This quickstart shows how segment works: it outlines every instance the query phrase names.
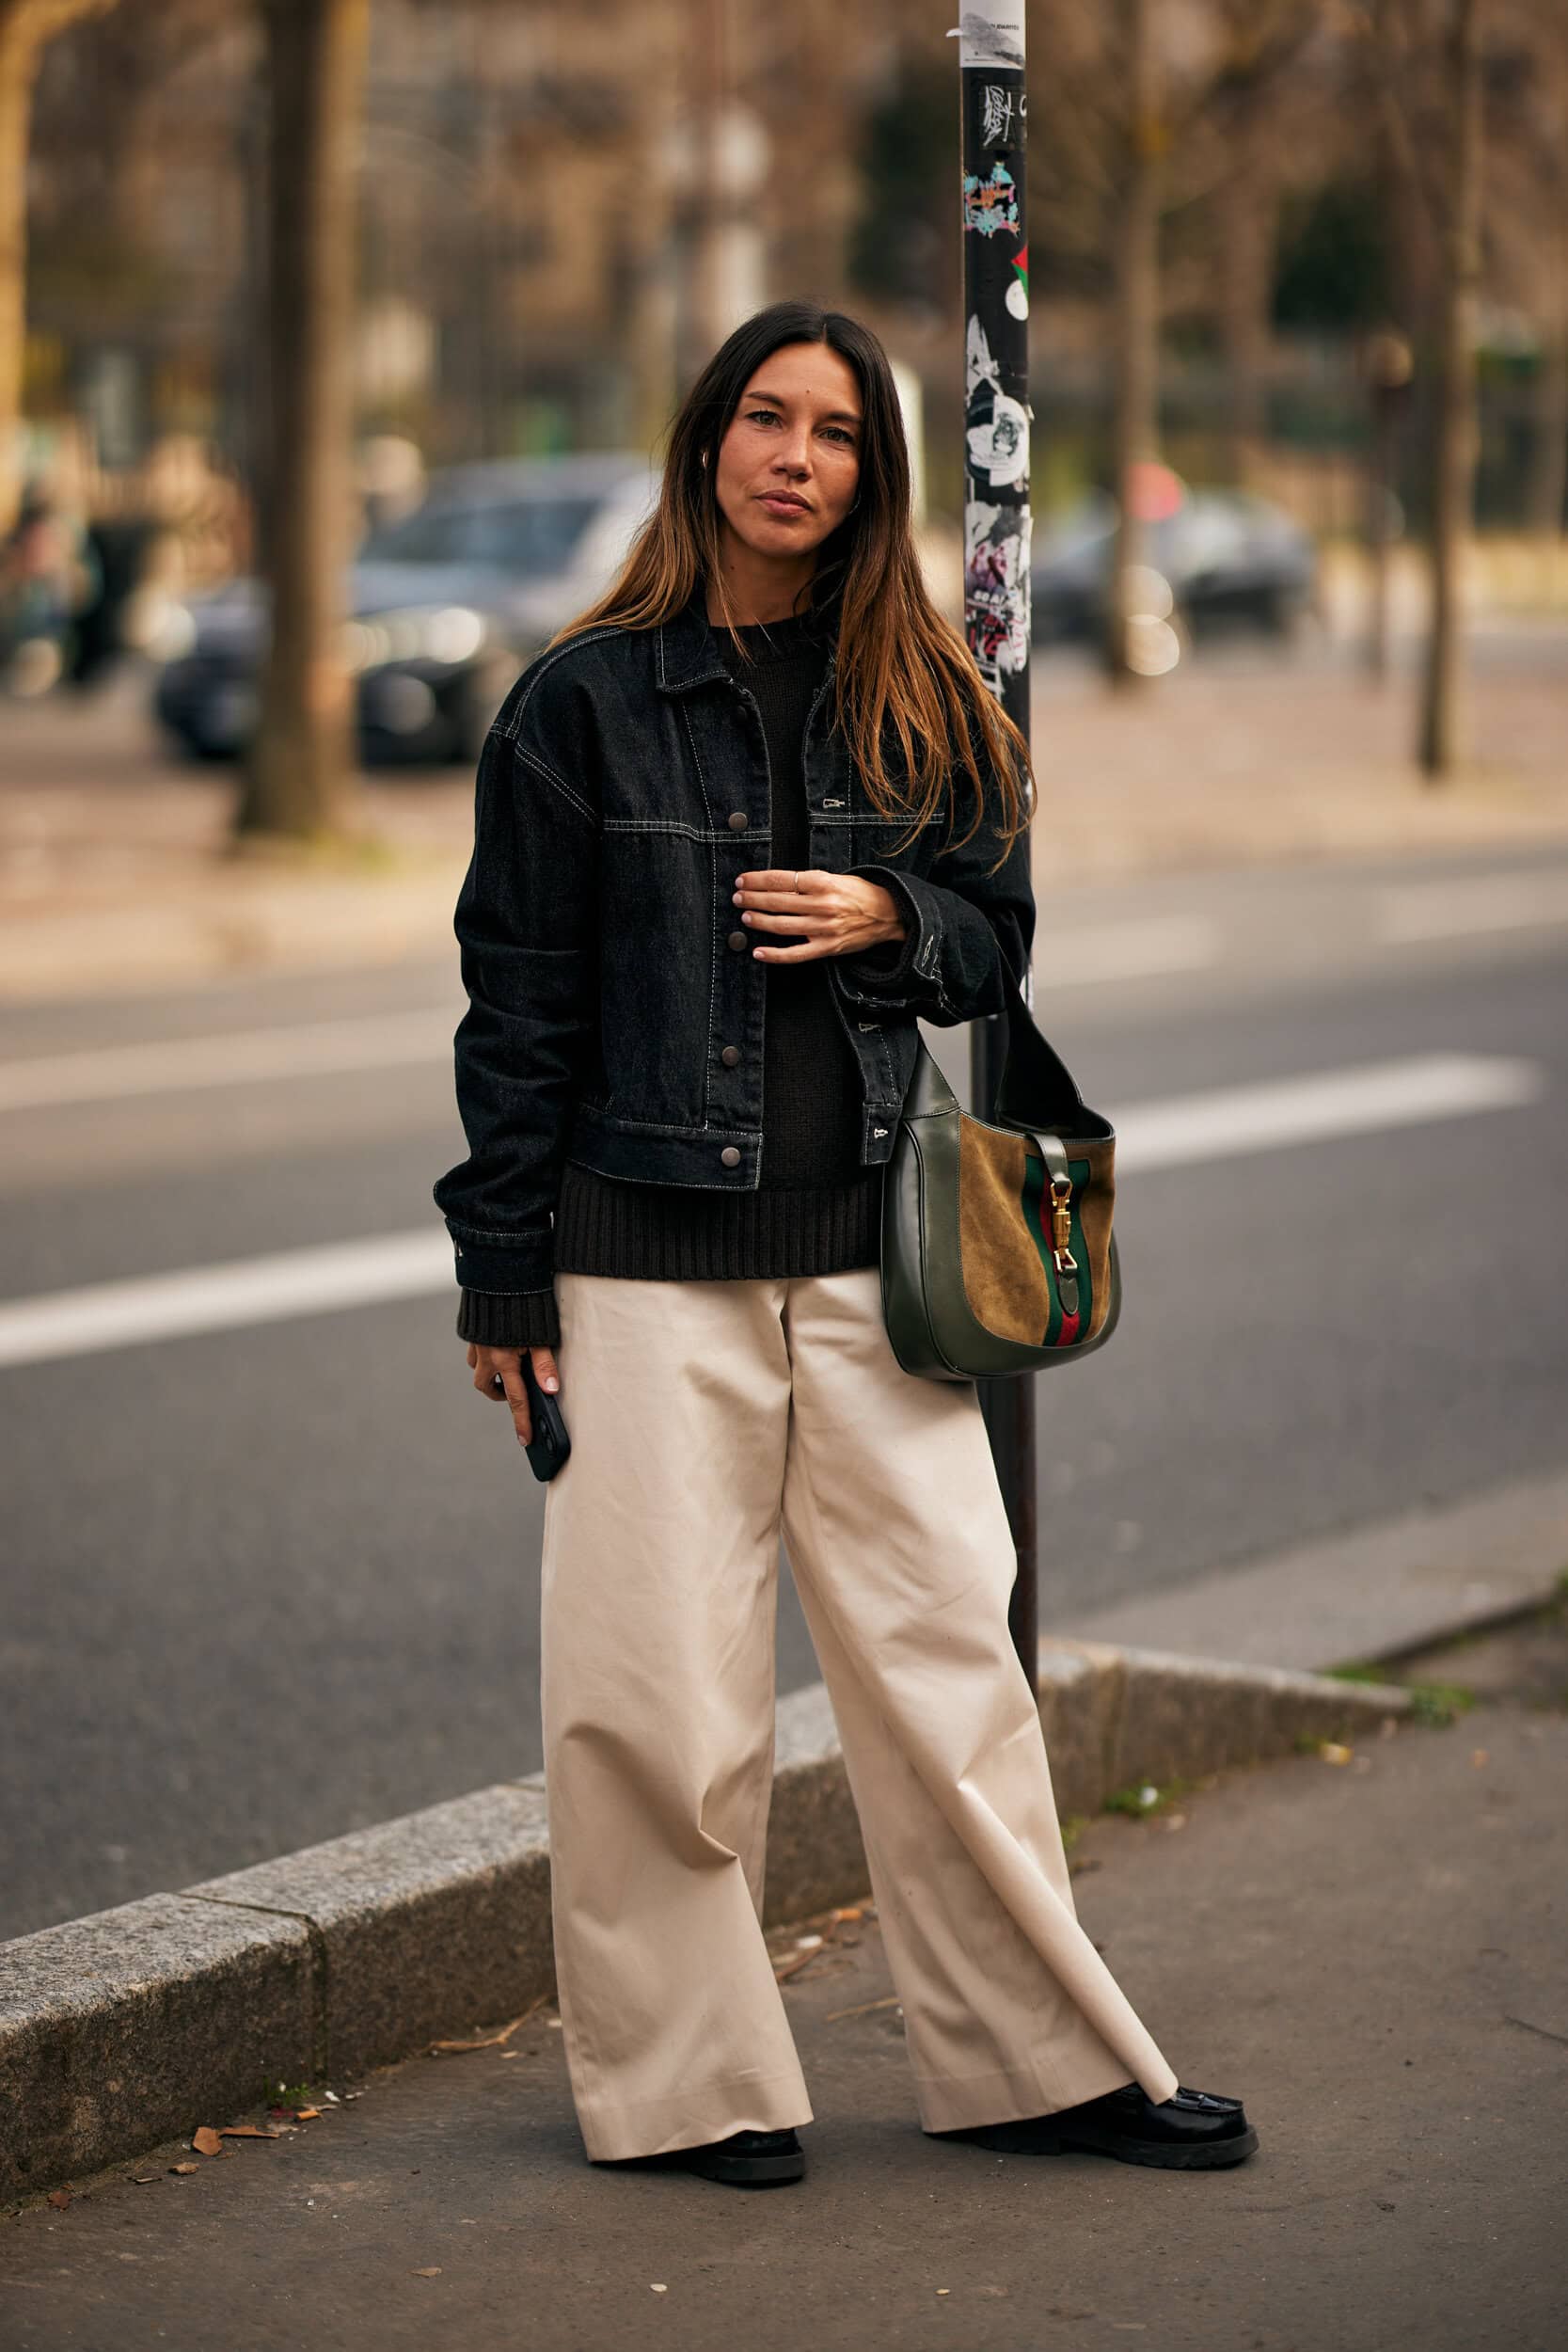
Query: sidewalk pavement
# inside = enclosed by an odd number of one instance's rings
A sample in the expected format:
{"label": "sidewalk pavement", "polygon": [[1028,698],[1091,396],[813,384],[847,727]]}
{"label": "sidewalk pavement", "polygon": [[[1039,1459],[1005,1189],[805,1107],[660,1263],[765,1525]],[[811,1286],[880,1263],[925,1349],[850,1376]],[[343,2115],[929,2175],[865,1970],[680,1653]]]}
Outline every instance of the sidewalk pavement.
{"label": "sidewalk pavement", "polygon": [[[1453,851],[1568,838],[1568,764],[1561,759],[1568,628],[1549,620],[1514,629],[1497,624],[1476,644],[1472,703],[1476,763],[1466,776],[1429,790],[1410,764],[1415,688],[1407,675],[1377,690],[1358,676],[1342,646],[1311,642],[1296,657],[1221,652],[1194,661],[1169,679],[1113,695],[1083,660],[1042,656],[1036,670],[1034,751],[1042,793],[1035,844],[1041,891],[1152,872],[1307,859]],[[237,787],[233,770],[181,765],[160,750],[145,710],[145,685],[129,675],[91,701],[8,706],[0,799],[0,1003],[161,988],[260,972],[385,964],[409,955],[451,953],[451,911],[471,842],[473,777],[464,771],[379,771],[365,787],[361,850],[331,859],[230,856],[226,845]]]}
{"label": "sidewalk pavement", "polygon": [[1245,2096],[1263,2140],[1259,2155],[1230,2173],[1165,2175],[1093,2158],[1010,2159],[924,2138],[915,2122],[898,2019],[874,1917],[839,1917],[774,1939],[816,2110],[803,2186],[767,2194],[735,2193],[675,2171],[589,2168],[581,2160],[553,2010],[537,2010],[506,2040],[313,2090],[313,2118],[275,2117],[277,2140],[226,2139],[214,2156],[176,2142],[23,2211],[0,2235],[0,2332],[13,2352],[134,2352],[164,2342],[351,2352],[430,2345],[586,2352],[663,2344],[686,2352],[1073,2351],[1141,2338],[1150,2352],[1552,2352],[1568,2325],[1565,1910],[1568,1905],[1568,1640],[1560,1616],[1424,1661],[1424,1671],[1490,1693],[1444,1729],[1411,1723],[1342,1750],[1229,1772],[1136,1819],[1100,1816],[1073,1848],[1081,1914],[1185,2082]]}

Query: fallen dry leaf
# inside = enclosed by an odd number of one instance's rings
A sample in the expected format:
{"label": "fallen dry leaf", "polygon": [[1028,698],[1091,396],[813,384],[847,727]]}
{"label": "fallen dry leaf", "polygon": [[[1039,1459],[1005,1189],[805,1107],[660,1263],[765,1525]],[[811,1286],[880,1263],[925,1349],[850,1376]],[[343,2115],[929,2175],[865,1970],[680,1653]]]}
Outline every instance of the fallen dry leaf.
{"label": "fallen dry leaf", "polygon": [[221,2140],[219,2133],[212,2127],[204,2126],[198,2128],[193,2135],[192,2146],[199,2154],[215,2155],[220,2150]]}
{"label": "fallen dry leaf", "polygon": [[[1343,1766],[1352,1760],[1353,1752],[1348,1746],[1330,1740],[1325,1740],[1320,1743],[1319,1753],[1322,1760],[1333,1765]],[[1134,2323],[1112,2323],[1116,2325],[1142,2325]]]}
{"label": "fallen dry leaf", "polygon": [[319,2107],[310,2106],[295,2109],[295,2121],[318,2120],[322,2111]]}
{"label": "fallen dry leaf", "polygon": [[71,2203],[71,2194],[68,2187],[58,2187],[48,2193],[47,2201],[52,2207],[63,2210]]}
{"label": "fallen dry leaf", "polygon": [[425,2278],[434,2278],[442,2275],[441,2266],[421,2266],[414,2269],[410,2274]]}
{"label": "fallen dry leaf", "polygon": [[275,2129],[250,2124],[243,2124],[238,2126],[223,2127],[218,2137],[222,2138],[234,2137],[244,2137],[273,2140],[281,2137],[281,2134]]}
{"label": "fallen dry leaf", "polygon": [[198,2164],[190,2162],[178,2162],[167,2169],[172,2172],[178,2174],[194,2174],[201,2169]]}
{"label": "fallen dry leaf", "polygon": [[1489,1761],[1489,1752],[1482,1748],[1477,1748],[1471,1752],[1470,1762],[1472,1767],[1477,1768],[1484,1767]]}

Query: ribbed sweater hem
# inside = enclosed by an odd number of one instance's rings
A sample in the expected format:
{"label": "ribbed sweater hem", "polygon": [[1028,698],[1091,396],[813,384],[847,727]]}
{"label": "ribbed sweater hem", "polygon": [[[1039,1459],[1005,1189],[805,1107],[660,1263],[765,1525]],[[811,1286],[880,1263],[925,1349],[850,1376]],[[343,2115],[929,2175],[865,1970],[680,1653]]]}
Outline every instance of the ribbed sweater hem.
{"label": "ribbed sweater hem", "polygon": [[610,1178],[568,1162],[556,1208],[554,1249],[556,1270],[634,1279],[732,1279],[832,1274],[879,1262],[882,1172],[879,1167],[842,1184],[729,1193],[697,1187],[688,1190]]}

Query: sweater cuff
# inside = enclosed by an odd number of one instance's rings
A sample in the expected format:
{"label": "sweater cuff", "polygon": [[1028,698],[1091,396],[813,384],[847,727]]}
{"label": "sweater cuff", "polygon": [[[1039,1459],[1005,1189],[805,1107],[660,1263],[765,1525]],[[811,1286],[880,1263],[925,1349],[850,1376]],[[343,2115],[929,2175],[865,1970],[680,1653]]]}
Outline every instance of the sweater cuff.
{"label": "sweater cuff", "polygon": [[456,1327],[459,1337],[480,1345],[505,1348],[558,1344],[561,1336],[558,1309],[553,1288],[527,1293],[494,1293],[464,1289],[461,1293]]}

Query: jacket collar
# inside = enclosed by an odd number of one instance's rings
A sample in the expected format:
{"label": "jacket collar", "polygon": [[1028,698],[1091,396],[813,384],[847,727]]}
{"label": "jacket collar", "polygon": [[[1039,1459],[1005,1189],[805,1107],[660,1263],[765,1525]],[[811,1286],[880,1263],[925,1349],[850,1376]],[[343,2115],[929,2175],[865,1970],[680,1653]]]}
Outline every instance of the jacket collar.
{"label": "jacket collar", "polygon": [[[659,690],[674,694],[717,680],[728,680],[732,674],[720,650],[717,635],[706,616],[706,584],[700,580],[686,606],[657,627],[656,676]],[[828,665],[831,674],[836,659],[836,628],[839,602],[835,595],[825,608],[833,628]]]}

